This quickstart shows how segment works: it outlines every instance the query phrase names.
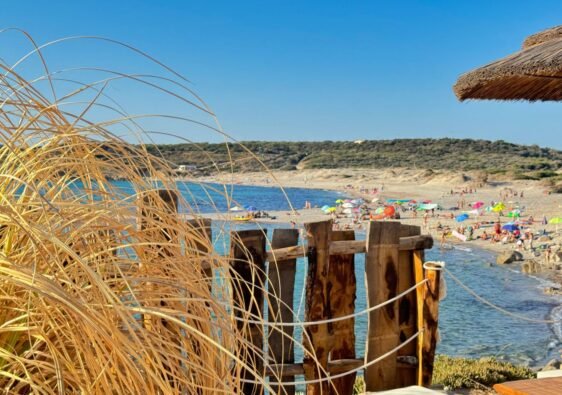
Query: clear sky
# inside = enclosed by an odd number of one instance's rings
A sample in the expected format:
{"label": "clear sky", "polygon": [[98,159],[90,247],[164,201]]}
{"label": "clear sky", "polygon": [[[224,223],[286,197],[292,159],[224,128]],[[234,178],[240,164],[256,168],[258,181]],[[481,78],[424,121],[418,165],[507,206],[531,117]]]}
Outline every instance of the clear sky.
{"label": "clear sky", "polygon": [[[443,137],[502,139],[512,142],[562,148],[561,103],[539,103],[475,101],[459,104],[451,88],[459,74],[519,50],[524,37],[562,22],[562,1],[360,1],[168,1],[74,0],[70,1],[3,1],[0,17],[1,27],[15,26],[30,32],[39,43],[69,35],[99,35],[119,39],[146,51],[188,77],[196,90],[213,108],[228,133],[240,140],[329,140]],[[56,67],[64,57],[76,59],[75,65],[101,60],[133,72],[137,66],[111,50],[92,51],[92,46],[70,44],[46,54],[47,60]],[[145,100],[132,89],[118,91],[121,97],[134,103]],[[18,40],[1,39],[0,56],[22,48],[10,48]],[[211,135],[190,136],[198,140],[215,140]]]}

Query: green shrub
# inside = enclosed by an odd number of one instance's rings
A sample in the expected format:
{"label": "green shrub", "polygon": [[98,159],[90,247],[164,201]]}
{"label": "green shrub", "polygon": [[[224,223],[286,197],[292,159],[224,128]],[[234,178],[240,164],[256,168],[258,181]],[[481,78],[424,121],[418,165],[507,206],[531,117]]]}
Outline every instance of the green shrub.
{"label": "green shrub", "polygon": [[440,355],[436,357],[434,367],[433,380],[433,384],[443,385],[449,389],[490,387],[494,384],[512,380],[526,379],[535,377],[535,375],[529,368],[512,364],[507,362],[503,362],[491,357],[476,359],[459,358]]}

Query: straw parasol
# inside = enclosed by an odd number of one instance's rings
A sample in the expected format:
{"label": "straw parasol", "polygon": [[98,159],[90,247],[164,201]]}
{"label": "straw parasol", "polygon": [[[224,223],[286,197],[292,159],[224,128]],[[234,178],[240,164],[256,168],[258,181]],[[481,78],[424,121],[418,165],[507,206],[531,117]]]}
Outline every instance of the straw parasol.
{"label": "straw parasol", "polygon": [[530,36],[524,41],[522,50],[504,58],[464,74],[460,76],[453,88],[456,95],[461,101],[468,99],[524,100],[535,101],[562,101],[562,25]]}

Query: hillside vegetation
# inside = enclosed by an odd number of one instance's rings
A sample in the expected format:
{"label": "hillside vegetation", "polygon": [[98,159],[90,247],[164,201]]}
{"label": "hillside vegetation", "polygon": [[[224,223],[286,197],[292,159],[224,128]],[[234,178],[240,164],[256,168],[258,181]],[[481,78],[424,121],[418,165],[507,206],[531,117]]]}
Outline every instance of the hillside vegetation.
{"label": "hillside vegetation", "polygon": [[251,141],[242,143],[246,148],[238,144],[181,144],[149,146],[149,150],[155,153],[160,150],[165,158],[177,165],[195,166],[204,173],[213,173],[213,161],[222,171],[231,167],[231,156],[235,171],[253,171],[260,170],[259,165],[248,151],[250,151],[263,161],[268,168],[276,170],[290,170],[306,168],[380,168],[399,167],[444,170],[468,171],[481,170],[491,174],[507,173],[517,178],[534,178],[557,177],[556,172],[562,170],[562,151],[535,145],[527,146],[514,144],[503,141],[494,141],[444,138],[446,139],[416,139],[370,140],[359,143],[343,141],[301,142],[277,142]]}

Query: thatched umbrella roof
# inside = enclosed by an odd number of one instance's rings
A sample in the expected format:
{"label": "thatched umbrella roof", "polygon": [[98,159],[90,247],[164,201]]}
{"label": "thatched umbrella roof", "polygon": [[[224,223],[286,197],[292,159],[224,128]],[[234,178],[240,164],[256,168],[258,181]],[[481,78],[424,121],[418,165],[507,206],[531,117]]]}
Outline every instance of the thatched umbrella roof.
{"label": "thatched umbrella roof", "polygon": [[504,58],[469,72],[460,76],[453,88],[455,93],[460,100],[473,99],[522,100],[538,101],[562,100],[562,26],[558,26],[530,36],[524,41],[522,50]]}

